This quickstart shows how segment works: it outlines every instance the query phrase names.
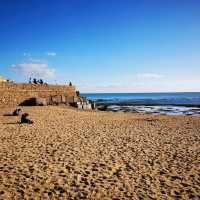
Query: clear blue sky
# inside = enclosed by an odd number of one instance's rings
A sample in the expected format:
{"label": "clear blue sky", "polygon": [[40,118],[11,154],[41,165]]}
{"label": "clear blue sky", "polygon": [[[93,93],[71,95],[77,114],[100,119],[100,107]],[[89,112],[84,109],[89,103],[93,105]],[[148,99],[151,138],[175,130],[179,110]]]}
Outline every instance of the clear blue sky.
{"label": "clear blue sky", "polygon": [[171,91],[200,91],[200,0],[168,0],[164,1],[158,0],[62,0],[0,0],[0,74],[16,81],[27,81],[30,75],[44,78],[47,81],[54,83],[64,83],[71,81],[76,84],[81,92],[140,92]]}

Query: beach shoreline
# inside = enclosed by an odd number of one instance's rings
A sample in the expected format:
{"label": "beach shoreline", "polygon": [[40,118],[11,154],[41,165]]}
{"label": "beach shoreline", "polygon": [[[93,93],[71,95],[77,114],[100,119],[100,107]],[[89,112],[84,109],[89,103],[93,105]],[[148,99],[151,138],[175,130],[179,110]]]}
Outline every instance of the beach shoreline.
{"label": "beach shoreline", "polygon": [[200,117],[184,116],[172,116],[150,115],[138,113],[122,113],[87,111],[79,110],[72,108],[52,106],[44,107],[21,107],[22,111],[29,113],[29,118],[35,122],[30,125],[18,124],[19,117],[15,117],[3,116],[3,114],[11,112],[15,108],[1,108],[0,113],[0,199],[26,198],[38,199],[36,198],[49,199],[148,199],[196,199],[200,197],[199,177]]}
{"label": "beach shoreline", "polygon": [[99,110],[118,112],[123,112],[140,113],[160,115],[183,115],[187,116],[189,115],[196,116],[200,116],[200,92],[187,92],[183,93],[179,92],[170,93],[94,93],[82,94],[82,95],[95,102],[96,106],[101,109]]}

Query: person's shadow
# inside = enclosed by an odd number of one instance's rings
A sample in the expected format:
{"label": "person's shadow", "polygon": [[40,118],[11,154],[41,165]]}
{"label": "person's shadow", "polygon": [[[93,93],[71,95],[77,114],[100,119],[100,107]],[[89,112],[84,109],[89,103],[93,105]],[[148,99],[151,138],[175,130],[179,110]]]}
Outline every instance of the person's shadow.
{"label": "person's shadow", "polygon": [[16,124],[20,124],[20,122],[11,122],[7,123],[0,123],[0,124],[5,125],[10,125],[13,124],[11,125]]}
{"label": "person's shadow", "polygon": [[15,116],[13,114],[7,113],[5,114],[2,115],[4,116]]}

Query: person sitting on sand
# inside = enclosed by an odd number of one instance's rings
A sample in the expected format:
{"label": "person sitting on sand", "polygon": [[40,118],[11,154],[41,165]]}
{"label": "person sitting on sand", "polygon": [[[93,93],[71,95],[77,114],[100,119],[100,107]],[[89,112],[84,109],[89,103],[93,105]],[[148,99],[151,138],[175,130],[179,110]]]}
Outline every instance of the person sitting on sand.
{"label": "person sitting on sand", "polygon": [[19,116],[21,111],[21,109],[17,109],[15,110],[14,110],[12,115],[15,116]]}
{"label": "person sitting on sand", "polygon": [[20,123],[32,124],[34,122],[32,121],[29,119],[27,119],[27,116],[30,114],[27,113],[23,113],[25,114],[22,114],[21,118],[21,122]]}

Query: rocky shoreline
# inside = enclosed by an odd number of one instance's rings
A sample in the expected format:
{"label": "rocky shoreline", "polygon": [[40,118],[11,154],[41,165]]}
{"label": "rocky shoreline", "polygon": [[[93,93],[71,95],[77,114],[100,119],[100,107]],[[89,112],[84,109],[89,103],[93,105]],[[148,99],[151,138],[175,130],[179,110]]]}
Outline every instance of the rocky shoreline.
{"label": "rocky shoreline", "polygon": [[129,105],[119,104],[97,104],[97,109],[101,111],[123,112],[138,113],[152,114],[161,115],[183,115],[187,116],[189,115],[196,116],[200,116],[200,107],[196,106],[192,106],[190,105],[186,106],[168,105],[133,105],[127,104]]}

